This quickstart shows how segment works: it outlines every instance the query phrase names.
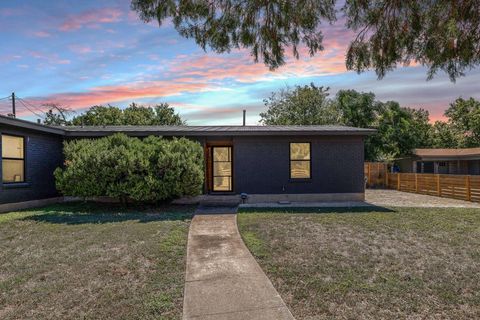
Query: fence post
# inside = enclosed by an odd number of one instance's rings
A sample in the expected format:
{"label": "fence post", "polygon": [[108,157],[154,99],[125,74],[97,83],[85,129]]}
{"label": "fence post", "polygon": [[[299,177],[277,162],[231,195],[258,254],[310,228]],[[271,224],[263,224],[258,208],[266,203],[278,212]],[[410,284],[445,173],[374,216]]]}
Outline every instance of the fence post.
{"label": "fence post", "polygon": [[388,175],[389,175],[388,171],[385,171],[385,188],[388,189],[389,187],[389,179]]}
{"label": "fence post", "polygon": [[381,168],[383,165],[383,163],[378,162],[377,167],[377,183],[380,185],[382,183],[381,178],[381,172],[382,172]]}
{"label": "fence post", "polygon": [[399,173],[397,173],[397,179],[398,177],[397,182],[397,190],[400,191],[401,181],[400,183],[401,178],[401,174]]}
{"label": "fence post", "polygon": [[437,182],[437,192],[439,197],[441,197],[441,191],[440,178],[440,174],[436,174]]}
{"label": "fence post", "polygon": [[415,173],[415,192],[418,193],[418,175],[419,174]]}
{"label": "fence post", "polygon": [[467,175],[466,178],[466,195],[467,201],[471,201],[471,188],[470,179],[470,175]]}
{"label": "fence post", "polygon": [[372,183],[372,178],[371,173],[372,169],[372,165],[369,161],[368,165],[367,174],[367,186],[370,186]]}

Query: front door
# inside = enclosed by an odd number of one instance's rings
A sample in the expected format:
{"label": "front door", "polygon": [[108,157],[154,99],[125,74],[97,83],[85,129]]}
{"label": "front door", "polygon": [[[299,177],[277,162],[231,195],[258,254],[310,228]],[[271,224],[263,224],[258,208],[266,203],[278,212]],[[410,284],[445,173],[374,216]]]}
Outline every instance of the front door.
{"label": "front door", "polygon": [[232,158],[232,146],[213,146],[212,149],[212,191],[217,192],[229,192],[233,191],[233,181]]}

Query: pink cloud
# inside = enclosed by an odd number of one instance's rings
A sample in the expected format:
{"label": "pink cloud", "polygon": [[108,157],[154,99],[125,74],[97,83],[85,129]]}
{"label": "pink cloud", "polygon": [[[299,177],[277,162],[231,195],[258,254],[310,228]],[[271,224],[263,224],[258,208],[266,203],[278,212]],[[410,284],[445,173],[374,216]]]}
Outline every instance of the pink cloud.
{"label": "pink cloud", "polygon": [[239,82],[253,82],[265,80],[292,77],[303,77],[318,76],[330,74],[337,74],[346,72],[343,47],[342,49],[337,46],[330,46],[328,50],[316,54],[315,56],[311,57],[306,53],[302,53],[299,60],[295,59],[291,54],[287,57],[287,64],[274,71],[269,70],[263,63],[254,63],[251,56],[245,51],[238,51],[229,55],[205,55],[193,57],[189,57],[179,56],[172,64],[170,71],[173,75],[180,77],[193,77],[200,81],[211,81],[228,79],[232,79]]}
{"label": "pink cloud", "polygon": [[33,32],[32,35],[36,37],[43,38],[51,37],[52,35],[49,33],[45,31],[35,31],[37,32]]}
{"label": "pink cloud", "polygon": [[247,50],[239,50],[226,55],[221,55],[207,54],[199,56],[190,56],[180,55],[176,57],[171,66],[170,72],[174,75],[180,77],[193,77],[200,81],[211,81],[227,79],[232,79],[239,82],[253,82],[265,80],[280,79],[292,77],[310,77],[344,73],[347,71],[345,65],[345,53],[353,33],[345,30],[344,24],[340,22],[334,25],[329,25],[323,28],[324,36],[323,44],[326,50],[318,52],[312,57],[309,55],[308,48],[299,45],[298,49],[300,56],[298,60],[294,58],[291,48],[286,48],[287,56],[287,64],[274,71],[270,71],[262,62],[254,63],[252,58]]}
{"label": "pink cloud", "polygon": [[3,55],[5,56],[0,56],[0,63],[8,63],[12,61],[17,60],[22,58],[22,56],[18,55]]}
{"label": "pink cloud", "polygon": [[60,27],[60,31],[71,31],[79,29],[83,27],[98,28],[100,24],[112,23],[120,21],[122,15],[122,11],[116,8],[104,8],[100,9],[92,10],[85,11],[79,14],[70,16],[64,21]]}
{"label": "pink cloud", "polygon": [[69,45],[68,47],[72,52],[82,54],[87,54],[92,52],[92,51],[91,47],[87,46],[79,45]]}
{"label": "pink cloud", "polygon": [[22,12],[22,8],[0,8],[0,16],[7,17],[20,15]]}
{"label": "pink cloud", "polygon": [[148,82],[139,82],[132,84],[104,86],[94,87],[85,92],[73,93],[61,93],[43,97],[29,98],[35,101],[37,105],[53,101],[69,107],[73,109],[81,109],[95,105],[113,103],[127,100],[131,101],[136,99],[162,97],[178,95],[184,92],[198,92],[207,90],[211,87],[205,83],[192,83],[176,81],[152,81]]}
{"label": "pink cloud", "polygon": [[70,60],[61,58],[58,54],[51,54],[38,51],[30,51],[29,53],[33,58],[37,59],[44,60],[50,64],[70,64],[71,62]]}

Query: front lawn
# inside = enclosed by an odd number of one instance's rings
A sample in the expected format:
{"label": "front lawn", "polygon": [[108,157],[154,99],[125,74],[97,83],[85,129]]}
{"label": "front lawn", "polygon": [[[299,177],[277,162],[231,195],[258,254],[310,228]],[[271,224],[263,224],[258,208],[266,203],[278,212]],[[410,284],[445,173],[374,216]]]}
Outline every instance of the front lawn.
{"label": "front lawn", "polygon": [[193,208],[173,206],[142,210],[113,208],[105,205],[75,203],[55,205],[34,210],[0,214],[0,319],[181,319],[183,296],[187,234]]}
{"label": "front lawn", "polygon": [[333,209],[271,211],[259,209],[241,213],[238,217],[239,227],[246,243],[297,319],[480,319],[480,209],[394,208],[386,210],[360,208],[355,210]]}

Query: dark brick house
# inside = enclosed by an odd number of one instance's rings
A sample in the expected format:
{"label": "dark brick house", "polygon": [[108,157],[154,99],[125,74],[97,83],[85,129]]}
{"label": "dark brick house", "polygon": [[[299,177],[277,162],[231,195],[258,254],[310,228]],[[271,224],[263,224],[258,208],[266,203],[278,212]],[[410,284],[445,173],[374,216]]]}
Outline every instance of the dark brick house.
{"label": "dark brick house", "polygon": [[122,126],[88,127],[52,127],[21,120],[0,116],[0,133],[2,137],[2,182],[0,186],[0,204],[48,198],[58,196],[55,187],[53,173],[54,169],[62,165],[62,140],[100,137],[119,132],[132,136],[143,137],[151,135],[169,137],[184,137],[197,141],[204,146],[205,153],[205,174],[204,197],[217,195],[238,197],[242,193],[248,194],[248,201],[258,202],[288,200],[293,201],[301,201],[364,200],[364,177],[363,173],[364,153],[364,138],[375,130],[336,126]]}

